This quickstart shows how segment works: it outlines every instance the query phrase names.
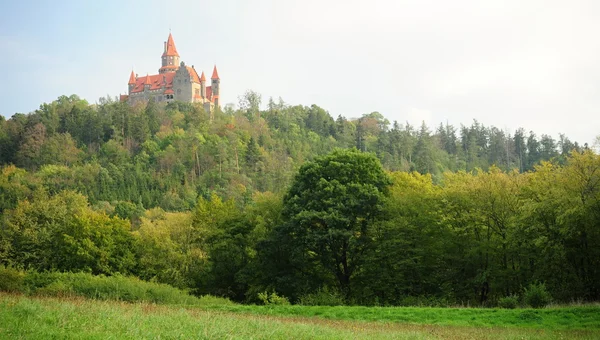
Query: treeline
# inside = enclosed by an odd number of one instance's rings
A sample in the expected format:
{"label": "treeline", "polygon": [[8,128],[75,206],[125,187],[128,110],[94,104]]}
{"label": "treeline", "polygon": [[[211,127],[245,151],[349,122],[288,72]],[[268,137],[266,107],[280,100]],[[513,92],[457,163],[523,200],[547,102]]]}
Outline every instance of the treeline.
{"label": "treeline", "polygon": [[[91,206],[83,195],[68,190],[50,196],[41,189],[4,212],[0,237],[0,264],[38,271],[83,271],[98,274],[127,274],[191,290],[198,294],[213,294],[244,302],[256,302],[259,292],[275,292],[295,302],[406,305],[419,303],[489,305],[506,296],[519,295],[531,284],[543,283],[556,301],[597,301],[599,297],[600,263],[600,157],[592,152],[573,153],[565,165],[546,163],[527,173],[503,172],[496,167],[486,171],[445,173],[440,185],[433,183],[431,175],[401,172],[385,173],[372,155],[355,151],[337,151],[303,166],[286,195],[255,192],[242,207],[232,199],[224,201],[214,193],[208,198],[200,198],[191,212],[169,212],[156,208],[142,212],[134,226],[117,215]],[[4,168],[3,178],[18,178],[20,169]]]}
{"label": "treeline", "polygon": [[[208,114],[199,106],[175,102],[163,107],[151,102],[144,106],[131,107],[126,104],[107,100],[91,105],[75,96],[63,96],[29,114],[17,114],[6,120],[0,116],[0,165],[12,164],[27,171],[21,180],[26,188],[44,187],[52,194],[69,188],[84,194],[93,205],[127,201],[143,208],[159,207],[168,211],[185,211],[194,207],[198,197],[208,197],[212,191],[224,198],[233,198],[242,204],[254,191],[283,193],[300,165],[318,155],[326,154],[335,148],[352,148],[375,153],[387,170],[431,173],[437,183],[445,171],[488,169],[492,164],[506,171],[517,169],[522,172],[532,170],[540,161],[553,159],[562,164],[571,150],[582,151],[582,147],[562,135],[558,141],[547,135],[537,136],[519,129],[512,135],[494,127],[489,128],[477,123],[457,129],[450,125],[441,125],[434,131],[423,124],[419,129],[407,124],[391,123],[376,111],[354,120],[339,117],[335,120],[319,106],[292,106],[270,100],[266,110],[260,110],[260,95],[249,91],[240,101],[240,109]],[[28,194],[15,192],[16,197],[0,197],[7,208]]]}
{"label": "treeline", "polygon": [[420,129],[388,122],[376,112],[355,120],[333,119],[320,107],[289,106],[269,100],[268,109],[260,111],[260,96],[251,92],[241,98],[240,109],[208,114],[198,106],[180,103],[131,107],[107,100],[93,106],[75,97],[62,97],[32,113],[0,121],[0,159],[3,165],[0,177],[0,264],[32,271],[83,271],[98,274],[128,274],[205,294],[225,296],[243,302],[257,302],[259,292],[275,292],[292,300],[373,305],[403,305],[417,302],[491,304],[504,297],[520,293],[532,283],[544,283],[556,301],[597,300],[600,296],[600,156],[562,136],[558,142],[547,136],[537,137],[519,130],[513,135],[476,123],[457,132],[452,126],[441,126],[433,133],[424,124]]}

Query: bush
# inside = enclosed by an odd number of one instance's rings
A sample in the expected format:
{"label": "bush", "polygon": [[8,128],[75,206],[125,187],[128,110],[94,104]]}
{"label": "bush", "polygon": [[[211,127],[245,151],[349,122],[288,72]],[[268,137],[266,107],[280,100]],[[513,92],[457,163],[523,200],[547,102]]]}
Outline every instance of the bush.
{"label": "bush", "polygon": [[445,297],[427,296],[403,296],[399,301],[398,305],[408,307],[447,307],[451,306],[456,303],[452,301]]}
{"label": "bush", "polygon": [[344,301],[338,292],[328,290],[327,288],[323,288],[314,293],[304,295],[299,299],[298,304],[306,306],[339,306],[344,305]]}
{"label": "bush", "polygon": [[71,297],[77,295],[73,291],[70,286],[68,286],[65,282],[61,281],[55,281],[44,287],[36,289],[35,294],[41,296],[64,297]]}
{"label": "bush", "polygon": [[265,292],[259,293],[258,294],[258,299],[263,302],[264,305],[290,305],[289,301],[286,297],[277,295],[277,293],[273,291],[270,295],[266,290]]}
{"label": "bush", "polygon": [[[16,291],[31,295],[64,297],[77,296],[94,299],[105,300],[115,300],[131,302],[146,302],[162,304],[193,305],[201,306],[210,305],[220,305],[233,304],[230,300],[211,296],[195,297],[182,290],[172,287],[168,285],[143,281],[135,277],[94,275],[87,273],[70,273],[48,272],[40,273],[32,271],[24,273],[11,269],[0,268],[0,290],[9,291]],[[279,297],[275,294],[273,298],[275,304],[283,304],[278,301]]]}
{"label": "bush", "polygon": [[552,299],[549,293],[546,288],[544,283],[539,283],[537,284],[530,284],[528,288],[525,289],[524,295],[524,299],[527,304],[534,308],[541,308],[545,306],[550,303]]}
{"label": "bush", "polygon": [[3,266],[0,266],[0,291],[11,292],[24,292],[23,280],[24,282],[25,273],[19,270],[12,268],[7,268]]}
{"label": "bush", "polygon": [[499,299],[498,303],[499,307],[507,309],[515,309],[518,305],[518,296],[516,295],[508,295],[510,296],[503,297]]}

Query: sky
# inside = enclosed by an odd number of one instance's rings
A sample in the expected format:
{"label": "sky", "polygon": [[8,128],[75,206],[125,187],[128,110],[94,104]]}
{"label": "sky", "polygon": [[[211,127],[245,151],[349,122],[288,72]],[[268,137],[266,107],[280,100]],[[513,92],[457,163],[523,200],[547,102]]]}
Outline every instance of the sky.
{"label": "sky", "polygon": [[4,81],[0,82],[0,114],[8,118],[17,112],[30,112],[62,95],[76,94],[92,103],[103,97],[125,93],[131,69],[140,76],[157,73],[164,43],[171,29],[181,60],[210,76],[214,63],[219,69],[222,102],[238,104],[238,99],[247,89],[261,93],[265,105],[271,96],[294,105],[319,105],[334,117],[356,118],[376,110],[392,121],[419,125],[424,121],[432,130],[442,122],[456,126],[472,124],[473,120],[511,132],[520,127],[557,138],[559,133],[565,133],[571,140],[591,144],[600,133],[600,0],[564,0],[436,0],[314,0],[112,1],[21,1],[6,2],[0,15],[0,60]]}

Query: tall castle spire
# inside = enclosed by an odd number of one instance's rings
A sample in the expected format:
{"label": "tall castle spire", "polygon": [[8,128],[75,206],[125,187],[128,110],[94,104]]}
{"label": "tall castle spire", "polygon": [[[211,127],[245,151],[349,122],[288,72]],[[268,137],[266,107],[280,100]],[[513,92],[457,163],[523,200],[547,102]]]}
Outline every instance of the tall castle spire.
{"label": "tall castle spire", "polygon": [[128,85],[130,85],[135,84],[136,80],[135,74],[134,73],[132,69],[128,83]]}
{"label": "tall castle spire", "polygon": [[159,73],[173,72],[177,69],[180,62],[180,57],[177,51],[172,34],[170,32],[167,40],[164,44],[164,49],[163,53],[161,57],[162,66],[159,70]]}
{"label": "tall castle spire", "polygon": [[165,50],[162,56],[175,56],[179,57],[174,41],[174,40],[171,33],[169,33],[168,39],[165,44]]}
{"label": "tall castle spire", "polygon": [[216,65],[215,64],[211,78],[211,84],[212,98],[214,103],[216,107],[220,107],[220,79],[218,74]]}
{"label": "tall castle spire", "polygon": [[215,64],[211,78],[212,79],[220,79],[218,74],[216,65]]}

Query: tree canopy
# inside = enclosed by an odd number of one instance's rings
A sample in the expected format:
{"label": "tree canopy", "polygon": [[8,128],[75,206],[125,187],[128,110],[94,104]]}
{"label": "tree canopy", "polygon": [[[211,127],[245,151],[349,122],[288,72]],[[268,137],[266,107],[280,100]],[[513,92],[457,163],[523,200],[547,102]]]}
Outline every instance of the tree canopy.
{"label": "tree canopy", "polygon": [[288,105],[282,100],[268,100],[267,109],[261,109],[262,97],[251,90],[240,99],[240,107],[205,113],[202,106],[186,103],[129,105],[106,99],[92,105],[76,96],[63,96],[31,113],[0,120],[0,265],[34,270],[81,271],[107,275],[125,274],[177,286],[198,294],[214,294],[245,302],[261,303],[258,294],[275,292],[295,302],[310,301],[372,305],[456,304],[495,305],[501,298],[524,293],[526,286],[542,282],[556,301],[600,300],[600,155],[561,134],[558,139],[522,129],[512,132],[478,123],[456,127],[445,123],[435,128],[387,121],[380,112],[370,112],[355,120],[339,116],[334,120],[321,106]]}
{"label": "tree canopy", "polygon": [[379,160],[373,155],[355,150],[336,150],[331,153],[304,164],[300,169],[284,199],[283,215],[287,222],[282,231],[289,234],[304,250],[313,254],[323,267],[336,277],[341,290],[349,295],[350,281],[359,267],[366,249],[370,242],[370,228],[383,212],[383,203],[388,186],[391,182],[381,166]]}

